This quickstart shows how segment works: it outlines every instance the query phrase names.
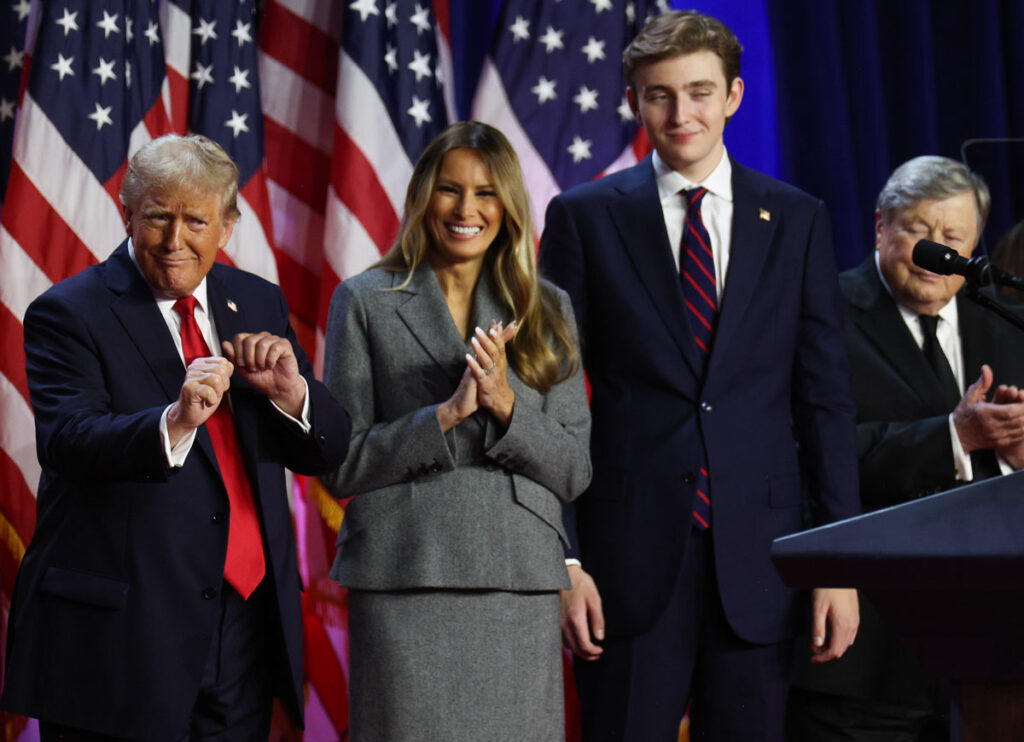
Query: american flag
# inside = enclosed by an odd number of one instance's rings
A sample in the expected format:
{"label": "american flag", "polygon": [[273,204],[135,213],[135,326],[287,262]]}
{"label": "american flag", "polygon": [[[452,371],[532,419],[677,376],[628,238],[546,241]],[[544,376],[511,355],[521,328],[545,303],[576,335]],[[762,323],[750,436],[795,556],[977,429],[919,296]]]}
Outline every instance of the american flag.
{"label": "american flag", "polygon": [[[326,276],[343,279],[363,270],[387,249],[397,232],[406,188],[416,159],[425,146],[448,124],[450,99],[445,97],[444,80],[451,74],[444,31],[437,26],[437,17],[447,20],[447,2],[428,3],[422,0],[356,0],[347,5],[344,18],[334,136],[334,174],[331,183],[325,245]],[[333,289],[333,279],[322,283],[321,307],[324,312]]]}
{"label": "american flag", "polygon": [[[4,635],[14,577],[24,549],[24,540],[31,531],[35,523],[34,500],[16,461],[8,450],[8,444],[16,445],[18,431],[12,430],[0,418],[0,663],[4,659],[5,649]],[[19,90],[24,64],[24,44],[30,8],[28,0],[0,7],[0,216],[3,211],[3,205],[12,159],[12,147]],[[20,321],[5,304],[0,303],[0,340],[18,344],[13,358],[8,358],[7,342],[0,347],[0,415],[5,417],[9,401],[18,406],[18,411],[24,413],[24,374],[19,365],[24,363],[24,356],[20,349]],[[21,721],[7,718],[0,711],[0,728],[10,729],[12,734],[20,731]],[[7,262],[0,251],[0,271],[6,273]]]}
{"label": "american flag", "polygon": [[496,126],[506,134],[518,153],[531,198],[532,217],[538,238],[543,229],[544,215],[549,200],[568,187],[636,163],[649,149],[626,102],[621,52],[651,14],[669,9],[667,0],[637,0],[622,3],[618,0],[508,0],[503,6],[491,54],[484,67],[473,106],[473,117]]}
{"label": "american flag", "polygon": [[29,0],[19,0],[5,8],[0,8],[0,71],[0,213],[1,213],[11,161],[13,137],[18,95],[23,67],[24,45],[28,18],[31,6]]}

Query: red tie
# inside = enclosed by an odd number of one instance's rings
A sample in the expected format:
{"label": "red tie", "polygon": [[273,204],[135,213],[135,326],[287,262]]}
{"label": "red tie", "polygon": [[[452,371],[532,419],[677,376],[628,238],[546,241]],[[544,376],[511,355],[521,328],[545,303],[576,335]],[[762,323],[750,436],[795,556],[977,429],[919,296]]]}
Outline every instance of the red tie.
{"label": "red tie", "polygon": [[[205,422],[228,495],[230,508],[228,545],[224,571],[225,578],[243,598],[248,598],[265,576],[265,560],[262,538],[251,487],[238,446],[232,415],[224,398],[213,415]],[[177,300],[173,308],[181,317],[181,339],[186,368],[195,358],[212,356],[194,317],[194,311],[197,301],[192,295]]]}

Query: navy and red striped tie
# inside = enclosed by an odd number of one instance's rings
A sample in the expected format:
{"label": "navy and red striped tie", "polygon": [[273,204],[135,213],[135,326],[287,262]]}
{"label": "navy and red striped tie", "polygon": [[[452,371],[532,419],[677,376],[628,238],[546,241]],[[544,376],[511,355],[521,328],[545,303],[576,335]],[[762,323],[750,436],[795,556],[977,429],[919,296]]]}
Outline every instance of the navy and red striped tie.
{"label": "navy and red striped tie", "polygon": [[[714,258],[708,233],[703,221],[700,206],[708,189],[700,187],[683,192],[687,202],[687,210],[681,246],[680,267],[685,301],[690,327],[702,357],[702,374],[705,370],[712,345],[718,313],[717,286]],[[705,529],[710,526],[710,486],[706,460],[702,460],[697,482],[697,497],[694,502],[693,521],[698,528]]]}

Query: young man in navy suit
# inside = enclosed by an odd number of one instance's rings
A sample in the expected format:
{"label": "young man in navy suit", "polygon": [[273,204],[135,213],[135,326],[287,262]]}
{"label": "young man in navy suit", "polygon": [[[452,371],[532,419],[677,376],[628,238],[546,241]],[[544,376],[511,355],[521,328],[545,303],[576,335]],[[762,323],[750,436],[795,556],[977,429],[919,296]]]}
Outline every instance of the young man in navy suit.
{"label": "young man in navy suit", "polygon": [[301,726],[303,713],[301,587],[283,467],[310,475],[339,467],[348,452],[350,418],[313,374],[291,328],[281,289],[252,274],[215,262],[237,219],[237,168],[220,146],[205,137],[168,135],[143,146],[132,158],[121,189],[128,239],[101,263],[55,285],[30,305],[24,321],[28,376],[41,469],[36,528],[19,570],[11,607],[2,707],[40,720],[41,739],[97,742],[101,740],[267,739],[275,695]]}
{"label": "young man in navy suit", "polygon": [[[624,52],[628,102],[655,147],[654,155],[630,169],[568,191],[550,202],[540,252],[542,269],[572,296],[592,392],[594,481],[566,518],[578,536],[569,567],[574,588],[563,596],[563,637],[575,653],[585,740],[674,740],[689,701],[693,740],[781,740],[793,638],[806,614],[796,594],[783,587],[768,558],[772,539],[802,529],[806,511],[819,523],[855,515],[858,510],[854,418],[829,220],[823,204],[796,189],[739,165],[726,154],[722,131],[743,100],[739,42],[721,22],[697,12],[672,12],[653,18]],[[818,589],[811,598],[814,658],[821,663],[842,655],[855,636],[859,617],[854,590]]]}

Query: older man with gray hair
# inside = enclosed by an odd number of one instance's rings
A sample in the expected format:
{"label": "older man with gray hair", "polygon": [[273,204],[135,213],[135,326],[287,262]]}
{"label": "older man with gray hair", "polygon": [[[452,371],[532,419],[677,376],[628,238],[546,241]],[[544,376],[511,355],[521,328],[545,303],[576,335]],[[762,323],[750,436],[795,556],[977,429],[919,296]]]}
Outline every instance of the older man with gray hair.
{"label": "older man with gray hair", "polygon": [[86,742],[105,740],[267,740],[274,696],[301,726],[303,713],[301,587],[283,468],[306,474],[326,473],[344,462],[351,430],[350,417],[318,380],[296,339],[282,291],[263,279],[215,261],[237,222],[237,168],[223,149],[206,137],[169,135],[145,144],[132,158],[121,191],[127,239],[103,262],[53,286],[29,306],[24,322],[27,369],[41,470],[35,531],[19,570],[11,609],[2,708],[39,719],[41,739]]}
{"label": "older man with gray hair", "polygon": [[[976,247],[989,211],[990,197],[985,181],[959,162],[942,157],[922,155],[896,168],[878,196],[876,212],[876,250],[863,264],[839,277],[845,305],[845,326],[858,419],[858,450],[861,499],[865,511],[900,503],[1024,467],[1024,405],[1019,387],[1024,387],[1024,340],[1016,329],[959,294],[964,278],[937,275],[913,265],[912,250],[920,238],[943,243],[968,259]],[[788,739],[794,742],[862,739],[932,741],[949,739],[945,688],[926,676],[864,597],[858,640],[842,659],[827,665],[801,666],[790,699]]]}

